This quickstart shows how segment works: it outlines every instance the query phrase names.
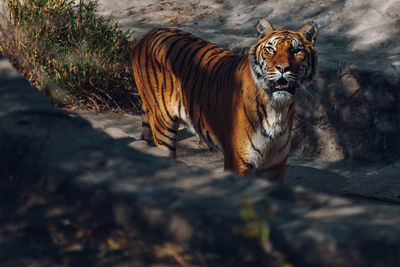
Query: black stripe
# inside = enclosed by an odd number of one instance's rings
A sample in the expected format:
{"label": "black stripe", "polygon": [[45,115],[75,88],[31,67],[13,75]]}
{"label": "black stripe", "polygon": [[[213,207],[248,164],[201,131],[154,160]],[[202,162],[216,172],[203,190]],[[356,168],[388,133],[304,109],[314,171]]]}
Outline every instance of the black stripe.
{"label": "black stripe", "polygon": [[208,42],[204,41],[203,41],[197,45],[196,49],[190,51],[192,51],[192,52],[188,61],[189,68],[187,72],[187,76],[184,82],[183,87],[184,88],[186,88],[188,83],[190,79],[192,67],[193,64],[191,64],[194,58],[200,50],[206,46],[207,46]]}
{"label": "black stripe", "polygon": [[[264,77],[264,75],[260,72],[256,70],[252,72],[256,75],[256,78],[257,80],[265,78]],[[258,62],[254,63],[257,65],[259,69],[261,69],[261,65],[258,64]]]}
{"label": "black stripe", "polygon": [[[212,75],[209,79],[213,84],[213,88],[215,91],[214,103],[219,100],[223,100],[225,99],[220,99],[218,98],[220,89],[222,89],[223,77],[225,76],[218,76],[219,72],[223,71],[226,64],[226,59],[231,57],[233,55],[225,55],[221,57],[220,57],[216,63],[213,67],[210,72]],[[211,103],[210,98],[210,94],[208,94],[208,100],[207,102],[208,106],[207,106],[210,110],[210,105]]]}
{"label": "black stripe", "polygon": [[266,110],[266,106],[262,103],[261,102],[260,107],[262,112],[264,116],[264,118],[265,118],[268,125],[269,126],[270,126],[268,120],[267,121],[268,115]]}
{"label": "black stripe", "polygon": [[[138,62],[143,51],[142,48],[146,40],[152,39],[152,45],[150,50],[148,45],[146,48],[145,53],[148,54],[153,52],[154,50],[155,45],[162,39],[162,36],[164,32],[160,31],[155,34],[140,42],[138,57]],[[161,110],[160,107],[159,103],[154,91],[150,86],[152,85],[149,70],[149,62],[148,64],[149,59],[146,59],[145,64],[145,69],[147,76],[147,80],[149,88],[145,91],[150,91],[153,97],[154,102],[157,106],[158,110]],[[159,88],[159,82],[157,74],[157,71],[154,65],[152,60],[150,58],[151,64],[151,68],[153,73],[157,88]],[[170,118],[172,120],[167,108],[166,109],[165,101],[163,101],[165,110],[166,110],[167,114]],[[140,75],[142,76],[142,80],[143,80],[143,76],[142,69],[144,68],[140,68]],[[157,61],[156,63],[159,71],[161,70],[161,68]],[[150,107],[150,112],[154,114],[151,108]],[[146,87],[144,82],[143,84],[145,88]],[[158,122],[159,122],[158,118],[156,118]],[[149,103],[148,99],[146,102]],[[146,98],[145,96],[142,97]]]}
{"label": "black stripe", "polygon": [[170,137],[164,133],[161,129],[160,130],[156,124],[154,127],[157,131],[159,133],[166,138],[172,141],[176,140],[174,139],[176,138]]}
{"label": "black stripe", "polygon": [[[217,50],[211,54],[209,58],[207,63],[208,65],[212,63],[215,59],[219,61],[215,63],[217,64],[214,64],[212,69],[208,72],[212,75],[215,75],[215,69],[217,68],[218,64],[222,64],[224,60],[226,57],[230,57],[230,55],[225,55],[221,56],[221,52],[222,53],[225,51],[223,50],[219,49]],[[210,77],[212,77],[211,75]]]}
{"label": "black stripe", "polygon": [[[263,126],[261,125],[263,125],[262,121],[263,123],[263,118],[261,113],[259,109],[259,105],[260,105],[258,97],[256,97],[256,109],[259,121],[259,125]],[[260,127],[262,128],[264,127]]]}
{"label": "black stripe", "polygon": [[195,76],[191,79],[192,75],[191,74],[193,66],[192,62],[194,58],[198,53],[201,49],[208,45],[209,43],[205,41],[203,41],[193,50],[191,50],[191,54],[189,59],[188,60],[189,69],[186,73],[186,77],[183,77],[184,82],[183,83],[183,89],[190,94],[189,107],[189,116],[191,119],[193,114],[192,109],[192,104],[193,100],[192,99],[193,93],[193,89],[197,85],[194,81],[191,89],[190,87],[190,91],[187,87],[189,81],[192,80],[195,81],[197,76],[198,76],[198,68],[201,63],[201,62],[198,63],[196,67],[196,71]]}
{"label": "black stripe", "polygon": [[[229,71],[228,69],[228,73],[226,75],[226,79],[227,79],[226,83],[229,84],[230,84],[230,82],[234,80],[235,70],[238,66],[238,58],[233,57],[231,58],[232,62],[230,62],[231,65]],[[227,89],[226,87],[225,89]],[[229,63],[228,64],[229,66]]]}
{"label": "black stripe", "polygon": [[264,59],[262,55],[262,48],[260,48],[258,52],[257,58],[256,56],[257,61],[260,59],[264,60],[262,59]]}
{"label": "black stripe", "polygon": [[260,150],[256,147],[255,146],[246,128],[246,133],[249,140],[251,144],[253,150],[254,150],[258,153],[261,158],[263,157],[263,156]]}
{"label": "black stripe", "polygon": [[[151,36],[152,40],[151,38],[152,47],[151,45],[151,50],[153,53],[157,44],[158,46],[158,42],[164,38],[166,38],[165,34],[168,33],[162,30],[159,30],[158,32]],[[155,53],[154,54],[155,56]]]}
{"label": "black stripe", "polygon": [[188,54],[191,50],[192,49],[187,49],[185,52],[185,53],[182,58],[181,64],[180,64],[178,72],[176,69],[174,69],[176,73],[177,72],[182,78],[182,75],[181,75],[183,72],[184,64],[186,60],[186,58]]}
{"label": "black stripe", "polygon": [[242,72],[245,68],[247,65],[245,60],[242,59],[244,58],[241,58],[242,62],[241,60],[241,64],[239,68],[239,72]]}
{"label": "black stripe", "polygon": [[190,34],[183,31],[177,31],[175,32],[166,38],[159,44],[159,48],[156,54],[157,54],[158,57],[160,52],[161,52],[162,46],[165,42],[171,38],[175,37],[178,38],[174,43],[174,47],[176,43],[184,39],[191,40],[189,39],[193,39],[193,35]]}
{"label": "black stripe", "polygon": [[[137,43],[135,47],[135,51],[137,51],[137,60],[139,76],[141,77],[136,77],[142,81],[142,85],[146,88],[144,81],[143,74],[143,73],[140,60],[143,49],[142,50],[143,46],[147,39],[142,39]],[[146,101],[142,101],[147,103],[150,101],[145,100],[146,98],[143,91],[143,96],[141,93],[141,99]],[[149,110],[152,114],[153,111],[150,106],[147,108],[151,109]]]}
{"label": "black stripe", "polygon": [[[185,42],[185,44],[181,46],[176,54],[175,58],[171,63],[172,68],[175,69],[175,65],[178,61],[181,57],[183,61],[187,57],[182,57],[180,56],[184,49],[185,49],[193,43],[193,41],[196,41],[195,38],[188,38],[184,39],[182,38],[177,41],[180,41]],[[171,49],[167,52],[166,57],[166,61],[170,55],[171,52],[172,54],[172,49]]]}
{"label": "black stripe", "polygon": [[[158,110],[160,110],[160,107],[155,94],[154,90],[150,87],[152,83],[151,84],[150,73],[147,71],[149,70],[149,66],[148,62],[150,61],[152,61],[146,58],[145,65],[145,69],[147,77],[147,80],[149,88],[147,91],[150,91],[153,97],[153,99],[155,103],[157,106]],[[146,48],[146,54],[148,54],[148,45]],[[155,73],[153,64],[152,65],[153,73],[154,71]]]}
{"label": "black stripe", "polygon": [[[210,63],[217,57],[216,55],[212,57],[214,58],[209,59],[203,69],[202,75],[203,74],[201,79],[200,84],[198,87],[198,92],[197,99],[198,103],[201,103],[203,87],[203,85],[206,79],[209,78],[208,70]],[[207,94],[209,99],[211,91],[209,90],[208,90]],[[207,88],[209,89],[211,88]]]}
{"label": "black stripe", "polygon": [[231,58],[235,57],[230,54],[227,54],[219,58],[217,63],[221,62],[221,64],[215,64],[215,67],[219,69],[217,69],[214,71],[213,69],[211,73],[213,73],[215,77],[221,69],[220,67],[225,67],[228,63],[229,65],[229,59],[233,59]]}
{"label": "black stripe", "polygon": [[[168,108],[167,107],[165,99],[165,94],[164,92],[166,88],[166,79],[165,70],[163,67],[162,70],[163,84],[161,86],[161,91],[162,103],[166,113],[170,121],[175,121],[173,117],[171,115]],[[158,66],[161,73],[161,66],[160,66],[157,61],[156,63]],[[171,91],[172,93],[172,89],[171,87]]]}
{"label": "black stripe", "polygon": [[[173,43],[171,43],[167,52],[165,55],[165,60],[164,64],[166,65],[166,61],[167,61],[169,57],[172,52],[173,48],[179,43],[182,41],[183,41],[185,40],[181,38],[177,38]],[[176,55],[175,61],[177,57],[178,58],[178,57],[180,53],[178,52],[177,56]],[[187,43],[187,44],[182,47],[185,47],[191,43]],[[182,49],[178,50],[181,51],[181,50]]]}
{"label": "black stripe", "polygon": [[[210,84],[214,84],[214,81],[212,77],[214,76],[213,69],[214,71],[215,64],[213,68],[209,73],[208,69],[211,63],[216,59],[220,60],[222,58],[218,58],[218,56],[220,53],[219,48],[218,50],[212,53],[208,59],[206,66],[205,64],[204,73],[207,74],[203,76],[201,80],[201,85],[200,83],[199,89],[198,98],[197,98],[200,103],[201,99],[201,94],[206,77],[207,78],[209,83],[209,87],[207,93],[208,98],[207,105],[208,110],[211,103],[210,102],[211,90],[209,89],[213,88],[216,89],[216,87],[211,86],[211,88],[210,88]],[[211,75],[208,74],[211,73]]]}
{"label": "black stripe", "polygon": [[[197,128],[196,131],[203,140],[206,140],[205,135],[204,137],[203,131],[202,131],[204,127],[202,127],[204,126],[203,119],[201,115],[202,114],[199,114],[199,118],[197,124]],[[195,126],[196,128],[196,125],[194,125]],[[201,125],[203,124],[203,126]]]}
{"label": "black stripe", "polygon": [[216,147],[216,145],[213,141],[208,130],[206,130],[206,135],[207,139],[210,143],[211,144]]}
{"label": "black stripe", "polygon": [[293,107],[295,103],[294,100],[289,107],[288,112],[288,114]]}
{"label": "black stripe", "polygon": [[[225,64],[222,64],[225,62],[220,62],[222,63],[218,65],[218,67],[215,72],[214,76],[216,81],[215,94],[215,99],[218,100],[219,100],[219,92],[223,89],[224,83],[224,78],[223,71],[225,68]],[[220,76],[218,75],[220,71],[221,73],[222,71],[222,75]]]}
{"label": "black stripe", "polygon": [[182,102],[180,99],[178,102],[178,113],[180,117],[182,117],[181,114],[181,110]]}
{"label": "black stripe", "polygon": [[[180,56],[184,49],[185,49],[193,43],[188,41],[183,45],[181,46],[177,53],[175,58],[174,59],[171,63],[172,68],[174,69],[175,67],[176,62],[182,57]],[[167,57],[169,57],[169,53],[167,53]],[[181,59],[184,60],[184,58]],[[185,41],[184,39],[183,41]]]}
{"label": "black stripe", "polygon": [[246,167],[250,169],[253,169],[254,166],[251,164],[245,161],[237,151],[236,152],[239,158]]}
{"label": "black stripe", "polygon": [[[170,83],[170,90],[169,101],[171,104],[172,100],[172,96],[175,89],[174,86],[173,78],[170,72],[168,71],[167,70],[168,74]],[[176,94],[177,95],[178,95],[177,91]]]}
{"label": "black stripe", "polygon": [[[198,99],[200,95],[202,87],[203,79],[200,80],[202,81],[198,87],[196,83],[193,83],[192,87],[190,91],[190,93],[191,91],[189,104],[190,110],[189,112],[193,114],[193,103],[195,95],[196,89],[197,86],[198,90]],[[203,59],[208,52],[215,49],[215,48],[217,46],[213,45],[207,49],[201,55],[195,70],[195,75],[192,80],[196,80],[200,72],[202,74],[205,74],[205,71],[203,71],[199,70],[200,67],[202,63]],[[203,78],[206,75],[203,75]]]}
{"label": "black stripe", "polygon": [[163,30],[167,32],[174,33],[182,33],[183,31],[176,28],[160,28]]}
{"label": "black stripe", "polygon": [[256,108],[257,112],[257,114],[259,119],[259,123],[261,130],[261,134],[268,138],[272,138],[265,132],[265,130],[263,126],[263,119],[261,114],[259,110],[259,105],[258,96],[256,99],[257,110]]}
{"label": "black stripe", "polygon": [[[212,46],[205,51],[204,51],[200,58],[197,68],[199,68],[203,60],[203,59],[208,52],[212,50],[214,50],[219,47],[215,45],[210,45]],[[215,55],[215,56],[211,61],[209,57],[207,61],[208,62],[204,65],[203,69],[203,73],[208,73],[206,72],[208,68],[208,67],[211,62],[219,53],[217,50],[216,52],[214,52],[210,55],[208,56],[210,57]]]}
{"label": "black stripe", "polygon": [[251,121],[248,115],[246,107],[245,106],[243,102],[243,107],[246,119],[247,119],[251,126],[254,132],[258,131],[257,130],[255,126],[252,121],[252,119]]}
{"label": "black stripe", "polygon": [[165,123],[159,120],[159,116],[154,116],[156,120],[156,122],[160,125],[161,125],[162,128],[173,134],[175,134],[178,132],[172,128],[168,127]]}
{"label": "black stripe", "polygon": [[[139,69],[139,79],[143,80],[142,81],[142,85],[143,85],[145,90],[147,91],[146,89],[146,85],[144,82],[143,72],[143,68],[141,66],[140,60],[142,52],[143,52],[143,46],[148,39],[143,39],[136,45],[135,50],[136,48],[138,52],[137,55],[137,62]],[[146,101],[143,102],[149,103],[150,102],[146,99],[145,92],[143,92],[143,95],[141,94],[142,99]],[[153,110],[151,106],[147,105],[146,104],[146,108],[150,109],[150,113],[153,113]],[[145,65],[147,65],[147,60],[145,61]],[[147,72],[147,66],[145,71]]]}
{"label": "black stripe", "polygon": [[[157,74],[161,71],[161,67],[157,60],[156,59],[154,60],[159,70],[157,73],[157,71],[154,64],[153,65],[153,60],[150,59],[149,61],[151,62],[151,68],[153,72],[154,77],[156,84],[157,89],[159,89],[160,88],[158,76]],[[164,92],[164,88],[165,87],[161,86],[161,93],[163,105],[166,113],[170,121],[174,121],[169,112],[167,108],[165,103]],[[161,108],[157,98],[155,94],[154,90],[150,90],[157,105],[159,111],[160,110],[161,112]],[[148,73],[148,80],[149,84],[151,84],[150,75],[150,73]],[[169,129],[167,126],[166,128],[164,123],[163,128]],[[157,121],[159,121],[157,115],[156,117]],[[165,117],[161,118],[165,121]]]}
{"label": "black stripe", "polygon": [[166,146],[168,149],[172,151],[176,151],[176,147],[174,147],[171,145],[163,141],[156,138],[155,138],[157,142],[161,145]]}
{"label": "black stripe", "polygon": [[[159,56],[159,54],[161,51],[163,47],[163,45],[166,41],[170,39],[179,36],[175,34],[172,34],[166,37],[159,43],[157,52],[155,53],[154,54],[158,56]],[[181,39],[176,40],[178,41]]]}
{"label": "black stripe", "polygon": [[287,139],[284,145],[279,149],[278,153],[280,153],[288,146],[290,139],[289,134],[287,138]]}

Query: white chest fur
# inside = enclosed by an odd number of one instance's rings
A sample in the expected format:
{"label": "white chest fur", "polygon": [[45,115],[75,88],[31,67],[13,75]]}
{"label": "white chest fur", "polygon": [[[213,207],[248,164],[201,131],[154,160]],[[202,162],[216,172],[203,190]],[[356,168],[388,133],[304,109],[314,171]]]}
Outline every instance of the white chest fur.
{"label": "white chest fur", "polygon": [[257,169],[264,169],[272,166],[282,161],[288,154],[290,149],[289,128],[287,114],[287,108],[279,111],[274,110],[268,114],[268,119],[264,119],[257,129],[248,145],[248,158],[251,164]]}

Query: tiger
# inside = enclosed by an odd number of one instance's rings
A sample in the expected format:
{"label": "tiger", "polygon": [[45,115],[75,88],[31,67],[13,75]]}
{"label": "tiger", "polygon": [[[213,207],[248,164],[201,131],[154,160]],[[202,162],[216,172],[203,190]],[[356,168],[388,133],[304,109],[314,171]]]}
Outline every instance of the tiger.
{"label": "tiger", "polygon": [[258,35],[257,41],[250,48],[246,55],[238,55],[221,46],[206,41],[180,29],[172,28],[163,28],[151,30],[136,43],[131,54],[131,61],[135,82],[143,103],[142,138],[167,151],[172,158],[176,158],[177,131],[182,121],[200,137],[202,141],[222,152],[224,156],[224,169],[235,172],[240,176],[247,176],[251,173],[277,183],[283,183],[289,154],[296,99],[305,84],[311,82],[317,68],[317,56],[315,46],[318,30],[317,24],[311,21],[306,23],[297,31],[285,29],[275,29],[266,18],[261,18],[255,25]]}

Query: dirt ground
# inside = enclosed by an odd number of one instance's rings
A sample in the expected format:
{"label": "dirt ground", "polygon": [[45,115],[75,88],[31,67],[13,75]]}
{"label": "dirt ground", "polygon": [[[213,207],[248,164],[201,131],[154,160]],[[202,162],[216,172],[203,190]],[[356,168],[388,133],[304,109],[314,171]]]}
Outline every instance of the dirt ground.
{"label": "dirt ground", "polygon": [[[253,43],[255,36],[254,24],[260,17],[267,17],[274,25],[297,29],[306,21],[313,20],[319,25],[320,33],[317,43],[320,68],[336,68],[339,61],[350,61],[360,69],[372,69],[380,61],[396,66],[398,57],[398,40],[393,33],[398,31],[395,10],[399,9],[398,2],[392,0],[382,3],[373,0],[331,1],[300,1],[296,0],[278,1],[208,0],[202,1],[194,0],[184,1],[178,0],[146,1],[126,0],[120,1],[100,0],[98,14],[118,20],[123,29],[133,31],[134,38],[139,38],[149,30],[159,27],[177,27],[191,32],[207,40],[224,46],[237,52]],[[303,186],[311,190],[351,197],[358,197],[364,200],[400,204],[400,162],[384,163],[339,162],[340,155],[332,155],[328,152],[329,157],[319,158],[307,157],[300,154],[291,155],[284,184]],[[134,116],[109,113],[96,114],[78,110],[78,114],[92,122],[93,126],[102,129],[114,137],[132,141],[140,137],[140,118]],[[223,171],[223,159],[221,154],[198,143],[197,139],[182,131],[178,145],[178,160],[186,164],[199,166],[215,171]],[[335,148],[335,137],[321,145],[321,150]],[[375,59],[366,61],[361,52],[373,49]],[[342,37],[340,42],[332,40],[339,32]],[[143,144],[139,145],[132,143],[135,148],[143,148]]]}
{"label": "dirt ground", "polygon": [[[37,189],[35,185],[2,179],[2,186],[0,190],[0,266],[179,266],[207,266],[202,254],[177,245],[165,243],[161,244],[144,239],[134,233],[129,233],[115,225],[108,225],[106,220],[98,217],[101,211],[86,212],[91,209],[75,199],[66,199],[57,194],[49,195]],[[176,1],[100,0],[100,15],[111,16],[119,20],[125,29],[135,29],[135,36],[139,36],[152,28],[162,26],[178,26],[191,31],[209,40],[234,48],[249,45],[252,40],[254,19],[262,14],[268,15],[276,24],[299,25],[299,20],[287,14],[291,13],[298,14],[299,18],[319,16],[319,23],[327,32],[336,30],[331,22],[343,20],[334,12],[344,1],[228,1],[230,5],[218,0],[194,1]],[[400,204],[400,161],[388,164],[330,161],[298,155],[291,155],[285,181],[286,185],[302,186],[311,190],[360,199],[360,201],[370,201],[396,205]],[[98,113],[81,110],[71,111],[71,116],[81,116],[89,121],[94,128],[101,129],[114,138],[136,148],[159,155],[163,155],[162,151],[147,148],[139,141],[141,120],[138,116],[108,112]],[[210,150],[182,130],[178,147],[178,160],[188,165],[200,166],[213,171],[223,171],[223,159],[221,153]],[[387,1],[378,8],[372,8],[367,12],[354,12],[350,9],[352,20],[360,19],[373,24],[374,30],[369,27],[359,27],[348,33],[353,39],[353,46],[363,48],[371,42],[378,42],[387,35],[393,37],[389,28],[379,29],[390,16],[382,20],[373,12],[379,12],[397,1]],[[333,47],[321,45],[321,55]],[[364,31],[380,33],[372,37],[363,35]],[[373,1],[361,1],[367,5],[372,5]],[[301,14],[291,9],[303,10]],[[270,6],[262,4],[268,2]]]}
{"label": "dirt ground", "polygon": [[[290,156],[285,180],[283,184],[295,186],[302,186],[310,190],[360,199],[364,201],[378,201],[382,203],[393,204],[400,204],[400,162],[396,162],[388,164],[378,163],[366,163],[351,161],[328,161],[302,155],[294,154]],[[124,142],[138,149],[137,143],[143,142],[134,140],[140,140],[141,122],[141,117],[132,115],[107,112],[103,113],[94,113],[90,111],[79,110],[72,113],[81,116],[91,122],[93,127],[104,131],[111,136]],[[220,152],[211,150],[203,144],[199,142],[197,137],[189,135],[184,129],[181,129],[178,136],[177,160],[186,164],[203,167],[210,170],[219,172],[223,171],[223,157]],[[163,150],[154,152],[159,155],[163,155]]]}

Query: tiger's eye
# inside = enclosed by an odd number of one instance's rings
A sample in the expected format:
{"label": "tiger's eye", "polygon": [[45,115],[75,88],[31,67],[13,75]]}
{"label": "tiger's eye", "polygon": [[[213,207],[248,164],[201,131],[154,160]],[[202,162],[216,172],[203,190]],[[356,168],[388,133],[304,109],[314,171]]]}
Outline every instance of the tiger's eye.
{"label": "tiger's eye", "polygon": [[276,50],[271,46],[266,46],[265,49],[268,53],[273,54],[275,54]]}
{"label": "tiger's eye", "polygon": [[295,48],[297,49],[293,49],[292,53],[295,55],[301,55],[304,51],[304,49],[300,48]]}

